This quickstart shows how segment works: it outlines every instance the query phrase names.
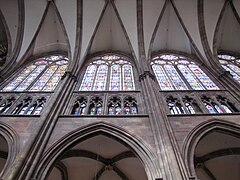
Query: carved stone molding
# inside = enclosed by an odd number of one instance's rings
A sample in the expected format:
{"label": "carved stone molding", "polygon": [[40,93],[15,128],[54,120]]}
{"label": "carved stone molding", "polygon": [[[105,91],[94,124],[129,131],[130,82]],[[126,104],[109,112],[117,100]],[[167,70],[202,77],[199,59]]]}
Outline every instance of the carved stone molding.
{"label": "carved stone molding", "polygon": [[146,78],[148,76],[155,81],[155,76],[149,71],[144,71],[144,73],[140,75],[139,76],[139,80],[140,82]]}
{"label": "carved stone molding", "polygon": [[233,77],[230,73],[229,71],[223,71],[223,73],[222,73],[217,77],[220,79],[224,77]]}
{"label": "carved stone molding", "polygon": [[76,76],[70,71],[66,71],[62,77],[61,80],[62,80],[67,76],[68,76],[75,81],[77,81],[77,76]]}

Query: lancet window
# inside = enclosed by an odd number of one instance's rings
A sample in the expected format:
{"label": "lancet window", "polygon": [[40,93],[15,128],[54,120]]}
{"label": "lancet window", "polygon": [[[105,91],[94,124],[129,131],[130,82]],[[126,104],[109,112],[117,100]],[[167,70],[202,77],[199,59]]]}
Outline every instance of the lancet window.
{"label": "lancet window", "polygon": [[71,114],[78,115],[84,115],[88,113],[86,112],[87,106],[87,99],[84,97],[81,97],[77,98],[77,99],[74,104],[73,109]]}
{"label": "lancet window", "polygon": [[196,101],[196,100],[188,96],[186,96],[182,98],[184,104],[189,114],[195,114],[202,113],[202,111]]}
{"label": "lancet window", "polygon": [[101,56],[93,58],[92,58],[90,63],[89,63],[83,78],[81,85],[79,89],[81,91],[130,91],[135,90],[135,86],[134,77],[133,67],[130,61],[125,57],[120,56],[116,55],[103,55],[105,56]]}
{"label": "lancet window", "polygon": [[201,99],[204,104],[204,105],[209,112],[213,114],[218,113],[229,113],[238,112],[238,109],[225,97],[219,95],[215,97],[212,97],[202,96]]}
{"label": "lancet window", "polygon": [[46,57],[40,58],[36,60],[32,63],[23,69],[23,71],[21,72],[5,86],[2,90],[2,91],[6,92],[11,91],[53,91],[57,85],[61,78],[63,74],[64,74],[68,64],[68,60],[66,57],[59,55],[52,55]]}
{"label": "lancet window", "polygon": [[182,56],[178,56],[170,54],[162,54],[164,55],[157,56],[152,59],[151,65],[160,86],[161,90],[165,91],[172,90],[187,90],[191,89],[196,90],[217,90],[219,89],[215,83],[207,76],[203,70],[190,59]]}
{"label": "lancet window", "polygon": [[115,96],[111,98],[110,98],[108,102],[108,115],[118,115],[122,114],[122,112],[121,99],[119,97]]}
{"label": "lancet window", "polygon": [[43,109],[44,106],[46,102],[46,98],[45,97],[41,97],[35,100],[32,99],[32,97],[26,97],[16,105],[14,109],[12,110],[11,114],[26,115],[39,115]]}
{"label": "lancet window", "polygon": [[74,103],[71,107],[71,112],[70,110],[71,115],[81,116],[84,115],[134,115],[138,114],[138,107],[137,100],[135,96],[125,95],[122,94],[114,95],[103,93],[105,94],[89,95],[84,96],[82,95],[78,96],[80,95],[74,97],[75,100],[73,101]]}
{"label": "lancet window", "polygon": [[123,112],[125,115],[136,114],[138,113],[137,104],[137,103],[136,99],[130,96],[127,96],[129,97],[124,98],[124,112]]}
{"label": "lancet window", "polygon": [[16,98],[14,97],[9,97],[5,99],[4,100],[1,96],[0,109],[0,114],[6,114],[9,109],[16,100]]}
{"label": "lancet window", "polygon": [[233,77],[235,79],[239,82],[240,82],[240,58],[234,57],[236,56],[224,55],[218,55],[219,60],[222,66],[225,70],[230,72],[230,73]]}
{"label": "lancet window", "polygon": [[184,109],[183,105],[181,104],[180,99],[176,98],[172,96],[170,96],[166,99],[167,103],[167,104],[171,114],[185,114],[186,112]]}
{"label": "lancet window", "polygon": [[103,112],[103,102],[102,98],[98,97],[93,97],[90,101],[89,107],[89,111],[88,114],[91,115],[101,115]]}
{"label": "lancet window", "polygon": [[178,92],[173,94],[172,92],[168,92],[166,96],[166,104],[170,113],[171,114],[175,115],[180,114],[212,114],[231,113],[235,113],[239,112],[239,103],[233,99],[232,99],[230,95],[225,93],[220,94],[216,94],[216,92],[208,92],[207,95],[204,92],[195,94],[197,93],[186,94],[186,92]]}

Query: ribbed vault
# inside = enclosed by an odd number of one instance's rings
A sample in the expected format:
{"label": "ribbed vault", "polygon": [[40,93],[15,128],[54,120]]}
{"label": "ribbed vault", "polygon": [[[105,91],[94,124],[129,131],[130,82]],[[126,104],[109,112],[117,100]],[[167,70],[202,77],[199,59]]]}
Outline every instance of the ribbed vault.
{"label": "ribbed vault", "polygon": [[147,179],[144,169],[141,163],[133,152],[128,148],[122,144],[112,139],[102,135],[98,135],[80,143],[63,153],[63,154],[54,165],[48,179],[55,179],[60,176],[65,178],[61,179],[75,180],[80,179],[99,179],[97,180],[106,179],[119,179],[143,180]]}

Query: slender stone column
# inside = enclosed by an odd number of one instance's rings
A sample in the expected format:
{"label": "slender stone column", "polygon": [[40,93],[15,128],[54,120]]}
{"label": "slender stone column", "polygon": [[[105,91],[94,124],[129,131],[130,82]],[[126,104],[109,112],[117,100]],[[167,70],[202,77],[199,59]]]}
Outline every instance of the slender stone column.
{"label": "slender stone column", "polygon": [[166,115],[165,107],[163,103],[163,99],[161,98],[161,94],[159,93],[159,89],[155,81],[154,82],[154,77],[149,71],[145,71],[140,77],[140,81],[142,85],[142,91],[146,105],[150,120],[152,131],[154,135],[156,145],[159,159],[159,163],[161,168],[162,174],[162,178],[170,180],[183,179],[189,179],[187,171],[179,150],[170,124]]}

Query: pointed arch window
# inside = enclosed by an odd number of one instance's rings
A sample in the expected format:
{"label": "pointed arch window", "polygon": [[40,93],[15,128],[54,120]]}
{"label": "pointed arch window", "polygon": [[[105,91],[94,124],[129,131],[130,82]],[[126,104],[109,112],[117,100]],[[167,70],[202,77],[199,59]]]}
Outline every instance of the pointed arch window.
{"label": "pointed arch window", "polygon": [[82,91],[106,91],[104,90],[113,91],[130,91],[135,90],[135,85],[134,78],[133,67],[130,61],[125,57],[120,56],[116,55],[103,55],[105,56],[101,56],[93,58],[92,58],[89,64],[84,75],[83,80],[80,86],[79,90]]}
{"label": "pointed arch window", "polygon": [[2,89],[2,91],[6,92],[11,91],[53,91],[57,85],[61,78],[63,74],[64,74],[68,64],[68,58],[65,57],[60,55],[53,55],[51,56],[44,57],[36,60],[32,63],[23,69],[23,71],[18,74],[15,78]]}
{"label": "pointed arch window", "polygon": [[187,90],[191,89],[196,90],[217,90],[219,89],[215,83],[203,72],[203,70],[190,59],[182,56],[180,56],[169,54],[162,54],[164,55],[157,56],[152,59],[151,65],[160,86],[161,90],[167,91],[170,90]]}
{"label": "pointed arch window", "polygon": [[239,82],[240,82],[240,58],[234,56],[226,55],[218,55],[218,57],[222,67],[227,71],[229,71],[232,76],[233,76],[233,78]]}

